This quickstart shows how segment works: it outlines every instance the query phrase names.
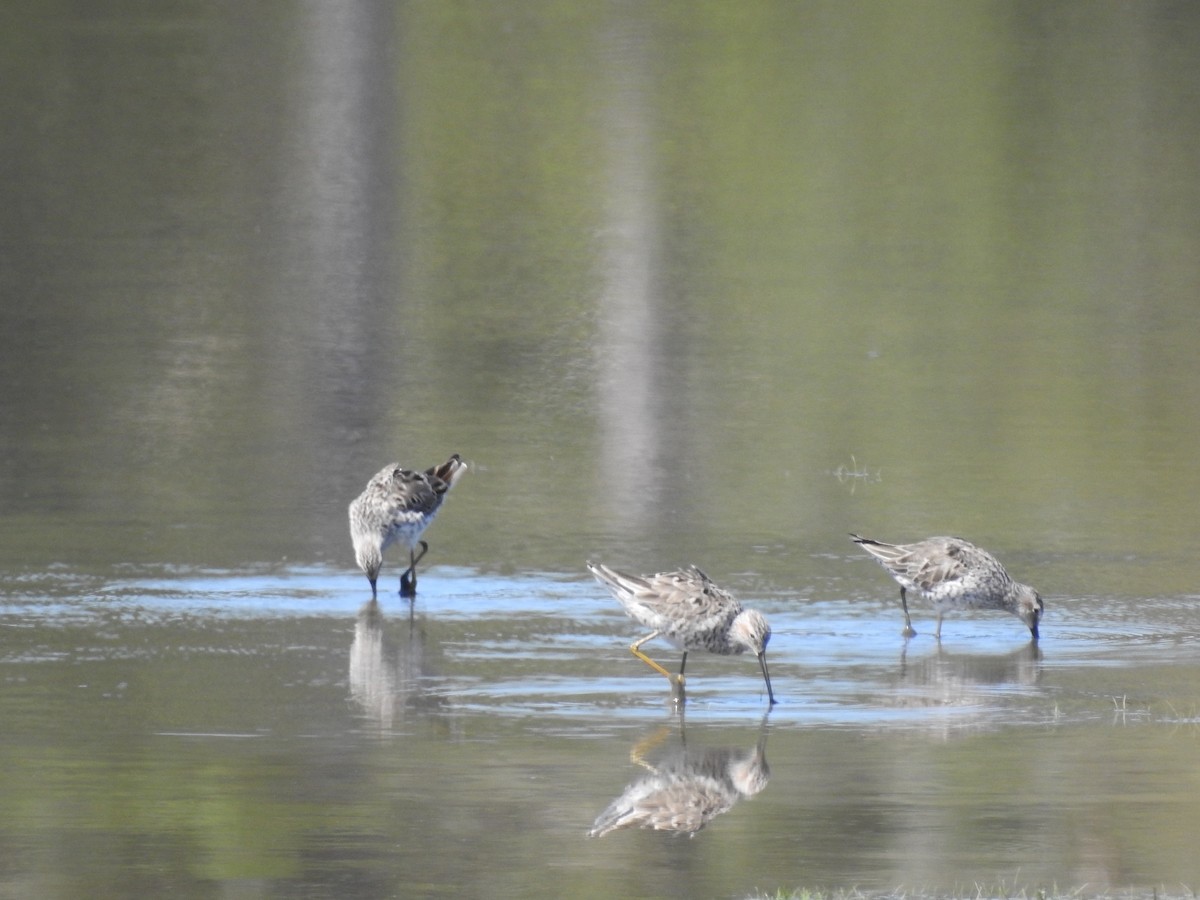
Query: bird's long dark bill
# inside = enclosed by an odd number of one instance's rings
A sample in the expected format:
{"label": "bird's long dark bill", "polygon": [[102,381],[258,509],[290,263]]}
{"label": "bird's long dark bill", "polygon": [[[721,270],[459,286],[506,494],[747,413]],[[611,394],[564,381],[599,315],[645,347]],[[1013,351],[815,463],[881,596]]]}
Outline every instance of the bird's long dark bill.
{"label": "bird's long dark bill", "polygon": [[1039,632],[1038,625],[1035,623],[1031,628],[1031,637],[1032,641],[1037,642],[1039,639]]}
{"label": "bird's long dark bill", "polygon": [[777,703],[773,693],[766,660],[765,652],[758,657],[768,692],[769,701],[772,706]]}

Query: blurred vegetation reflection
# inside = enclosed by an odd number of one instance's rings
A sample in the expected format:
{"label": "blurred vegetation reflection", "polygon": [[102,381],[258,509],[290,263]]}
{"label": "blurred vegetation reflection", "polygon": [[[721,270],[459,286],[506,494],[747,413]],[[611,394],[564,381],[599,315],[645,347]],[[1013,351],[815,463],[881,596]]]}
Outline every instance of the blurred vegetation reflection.
{"label": "blurred vegetation reflection", "polygon": [[[1039,885],[1196,884],[1195,668],[1181,662],[1193,634],[1200,393],[1195,303],[1200,276],[1200,6],[1163,2],[556,2],[109,3],[47,1],[0,8],[4,136],[0,164],[0,606],[2,893],[44,896],[379,895],[433,887],[470,896],[742,895],[759,886],[999,883],[1017,870]],[[866,727],[773,727],[771,787],[693,842],[645,832],[584,841],[646,709],[614,717],[606,654],[630,664],[616,609],[572,595],[588,557],[643,572],[695,564],[795,629],[776,633],[781,680],[829,685],[879,713]],[[907,540],[956,533],[989,548],[1047,596],[1042,655],[993,647],[871,661],[869,684],[841,668],[870,602],[894,620],[894,591],[847,546],[847,531]],[[473,470],[429,532],[421,586],[461,604],[369,605],[346,529],[346,506],[382,464],[422,465],[460,451]],[[766,753],[743,728],[704,735],[734,763]],[[520,714],[496,715],[496,673],[520,671]],[[890,728],[891,704],[932,709],[922,728]],[[1016,702],[1040,703],[1038,725],[998,725]],[[572,707],[553,666],[571,667]],[[820,698],[800,709],[820,724]]]}

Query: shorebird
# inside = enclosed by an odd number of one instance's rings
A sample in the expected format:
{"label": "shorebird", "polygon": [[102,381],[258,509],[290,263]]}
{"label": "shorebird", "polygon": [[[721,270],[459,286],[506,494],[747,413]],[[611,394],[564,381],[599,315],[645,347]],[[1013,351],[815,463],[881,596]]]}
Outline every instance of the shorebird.
{"label": "shorebird", "polygon": [[[775,704],[765,654],[771,631],[767,619],[756,610],[745,609],[732,595],[720,588],[696,567],[645,576],[628,575],[589,560],[587,567],[594,577],[608,588],[632,619],[653,631],[630,646],[633,654],[669,680],[675,698],[681,699],[688,651],[701,650],[724,655],[752,652],[758,658],[771,705]],[[673,675],[641,651],[642,645],[659,635],[684,652],[678,675]]]}
{"label": "shorebird", "polygon": [[416,596],[416,564],[427,552],[428,544],[419,538],[435,517],[447,492],[467,468],[456,453],[444,463],[421,472],[402,468],[397,462],[387,466],[371,479],[362,493],[349,506],[350,529],[357,562],[369,579],[374,598],[384,549],[396,541],[408,547],[411,564],[401,576],[400,595],[408,597]]}
{"label": "shorebird", "polygon": [[917,634],[912,627],[906,600],[906,591],[912,588],[931,600],[937,616],[935,636],[940,639],[942,619],[945,612],[957,609],[994,609],[1006,611],[1019,618],[1029,628],[1034,642],[1039,638],[1038,624],[1044,610],[1043,600],[1033,588],[1013,580],[994,556],[959,537],[934,537],[912,544],[890,544],[851,534],[851,538],[876,558],[898,584],[905,618],[904,636],[909,637]]}

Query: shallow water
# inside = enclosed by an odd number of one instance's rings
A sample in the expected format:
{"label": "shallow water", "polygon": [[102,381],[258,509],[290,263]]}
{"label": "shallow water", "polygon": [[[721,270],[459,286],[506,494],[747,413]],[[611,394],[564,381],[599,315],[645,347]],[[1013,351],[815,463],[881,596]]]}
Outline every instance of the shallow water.
{"label": "shallow water", "polygon": [[[506,577],[438,566],[425,571],[415,605],[393,596],[365,603],[362,575],[315,568],[271,572],[138,572],[113,582],[54,573],[15,584],[3,604],[3,781],[9,890],[15,895],[204,895],[215,883],[248,895],[374,896],[448,890],[469,895],[735,895],[800,885],[971,887],[946,873],[970,872],[983,883],[1143,885],[1195,882],[1195,753],[1200,734],[1200,676],[1191,611],[1174,602],[1144,602],[1132,635],[1124,605],[1084,600],[1060,603],[1036,647],[1016,620],[998,613],[948,617],[941,645],[924,634],[905,642],[891,597],[817,601],[781,593],[754,601],[774,623],[768,655],[779,704],[769,710],[754,660],[694,655],[683,712],[673,712],[665,682],[626,651],[636,631],[598,585],[576,573]],[[669,781],[671,808],[708,810],[674,817],[676,831],[623,830],[588,838],[597,817],[627,789],[654,797],[655,779]],[[658,646],[652,655],[673,666],[675,652]]]}
{"label": "shallow water", "polygon": [[[735,896],[807,887],[967,894],[1048,890],[1182,893],[1196,884],[1199,599],[1193,530],[1200,479],[1200,355],[1195,354],[1200,218],[1200,13],[1184,3],[790,3],[330,3],[269,5],[163,0],[152,5],[7,4],[0,11],[6,144],[0,159],[0,889],[0,896]],[[684,715],[672,710],[663,681],[627,651],[639,632],[583,568],[589,558],[641,573],[695,564],[771,619],[772,710],[753,659],[692,656]],[[1047,599],[1040,644],[1002,613],[949,616],[939,646],[928,609],[915,605],[916,639],[903,641],[896,587],[846,533],[900,541],[958,533],[991,551]],[[428,467],[454,451],[471,464],[434,526],[414,608],[396,597],[397,558],[386,561],[376,610],[349,547],[345,506],[386,462]],[[625,791],[696,796],[676,826],[696,836],[631,829],[586,836]],[[651,643],[652,656],[673,668],[678,654]]]}

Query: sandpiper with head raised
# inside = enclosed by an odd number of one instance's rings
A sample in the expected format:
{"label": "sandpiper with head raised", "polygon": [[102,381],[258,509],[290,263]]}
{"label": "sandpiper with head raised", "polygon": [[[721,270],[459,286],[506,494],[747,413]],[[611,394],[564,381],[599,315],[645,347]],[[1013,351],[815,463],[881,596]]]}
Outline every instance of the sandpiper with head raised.
{"label": "sandpiper with head raised", "polygon": [[466,469],[459,455],[455,453],[444,463],[421,472],[402,468],[397,462],[385,467],[369,481],[365,489],[349,506],[350,529],[357,562],[369,579],[374,597],[384,549],[398,541],[409,548],[410,565],[401,576],[400,591],[402,596],[413,597],[416,591],[416,563],[427,553],[428,545],[420,537],[437,514],[447,492]]}
{"label": "sandpiper with head raised", "polygon": [[[681,698],[688,651],[699,650],[725,655],[751,651],[758,659],[767,689],[770,704],[775,704],[765,654],[772,631],[765,617],[756,610],[746,609],[730,594],[716,585],[697,567],[645,576],[627,575],[599,563],[587,562],[588,570],[610,590],[631,618],[653,631],[630,645],[631,653],[669,679],[675,698]],[[659,635],[684,652],[678,675],[673,675],[641,651],[642,645]]]}
{"label": "sandpiper with head raised", "polygon": [[904,636],[909,637],[917,634],[912,627],[906,600],[906,590],[915,590],[931,600],[937,616],[935,636],[940,639],[942,619],[945,612],[960,609],[994,609],[1008,612],[1019,618],[1029,629],[1035,642],[1039,636],[1039,622],[1044,610],[1043,600],[1033,588],[1013,580],[994,556],[969,542],[957,537],[932,537],[913,544],[890,544],[851,534],[851,538],[877,559],[899,585],[905,620]]}

